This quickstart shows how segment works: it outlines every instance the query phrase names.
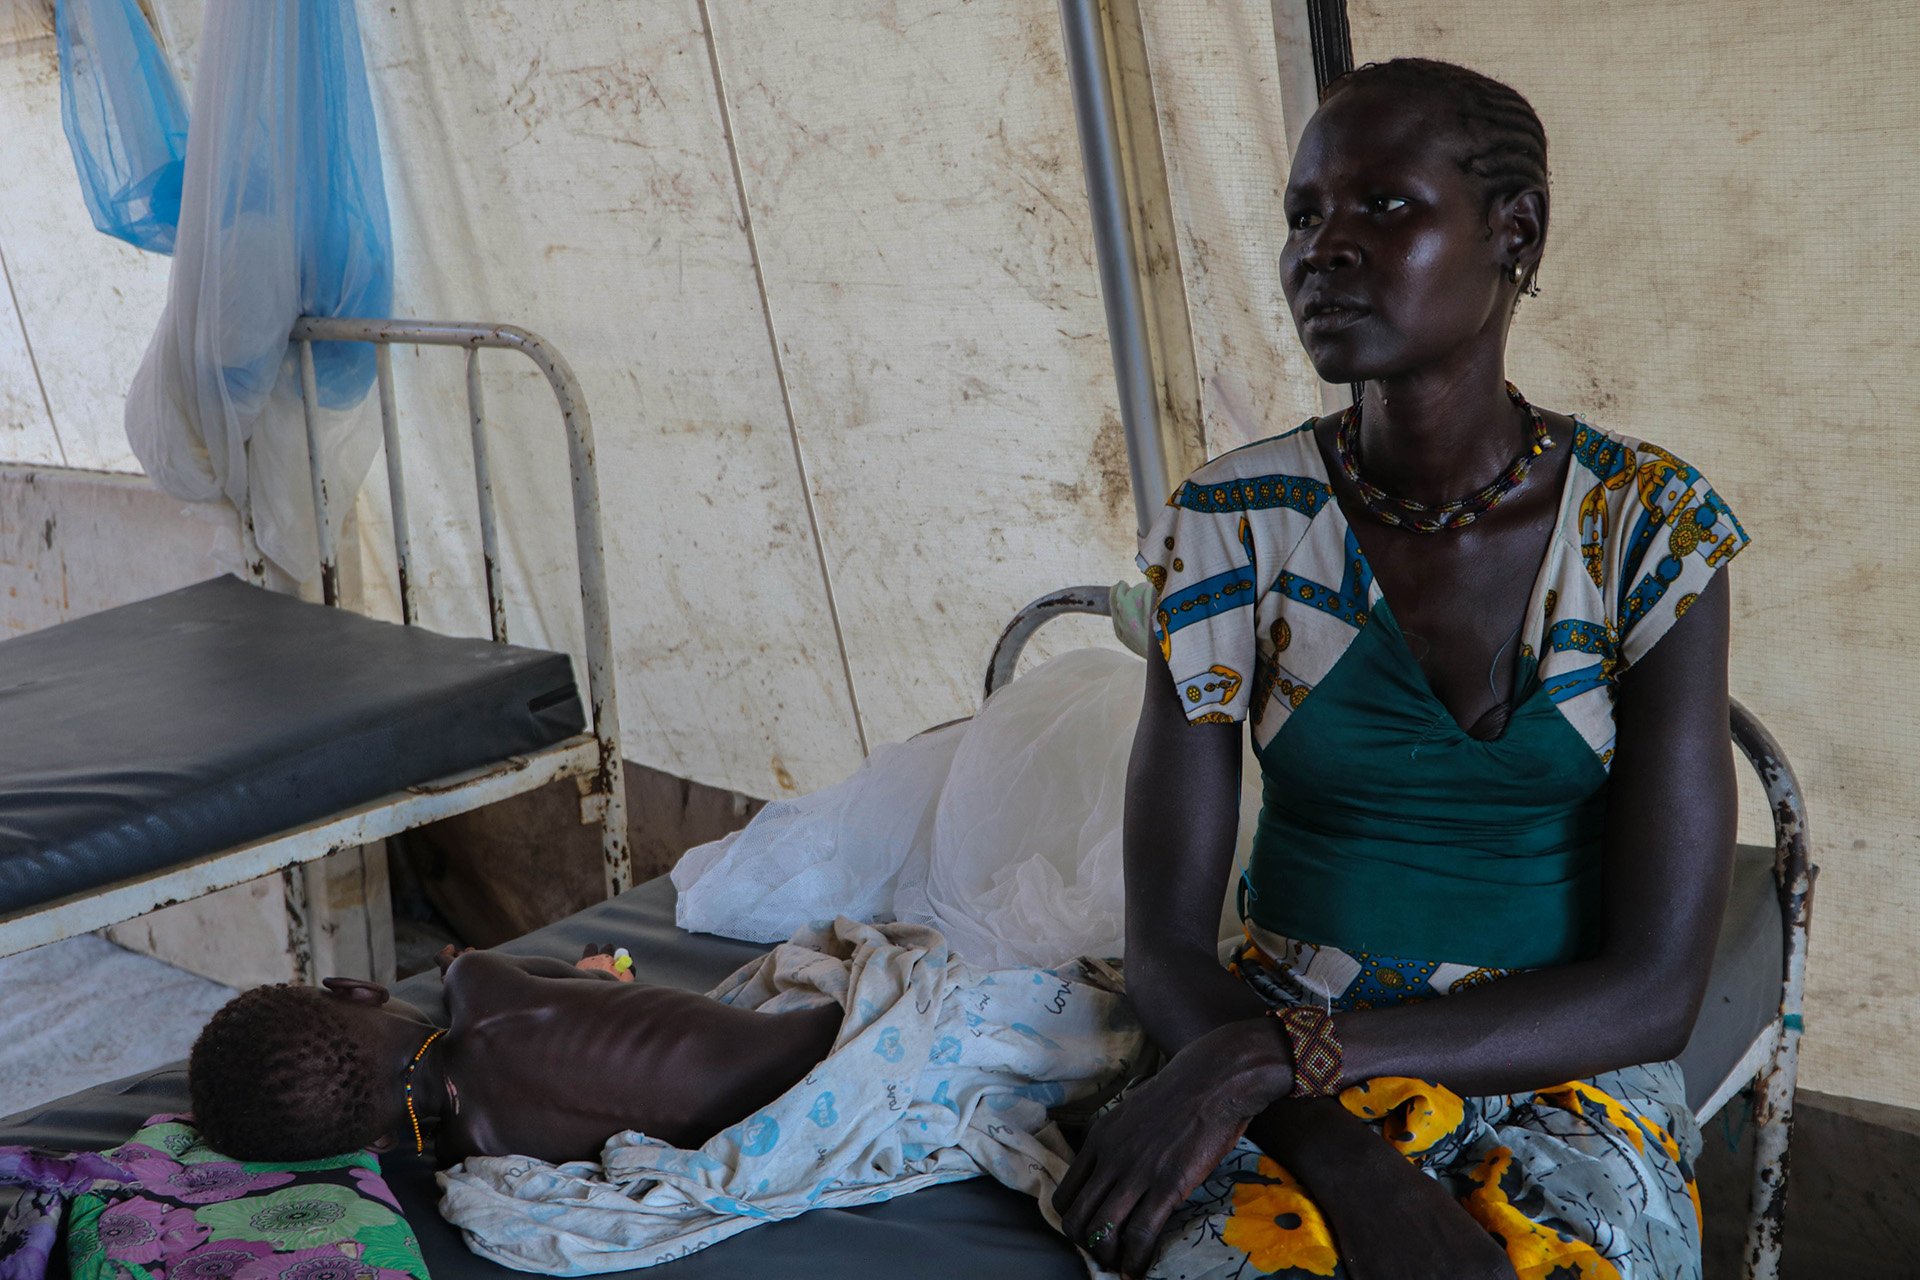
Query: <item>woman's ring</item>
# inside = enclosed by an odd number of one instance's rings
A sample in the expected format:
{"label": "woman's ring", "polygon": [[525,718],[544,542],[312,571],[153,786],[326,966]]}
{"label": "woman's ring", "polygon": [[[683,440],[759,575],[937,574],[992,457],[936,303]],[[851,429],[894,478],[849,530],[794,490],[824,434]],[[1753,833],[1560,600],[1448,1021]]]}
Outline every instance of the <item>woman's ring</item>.
{"label": "woman's ring", "polygon": [[1106,1222],[1101,1225],[1088,1236],[1085,1246],[1090,1250],[1095,1248],[1114,1230],[1114,1223]]}

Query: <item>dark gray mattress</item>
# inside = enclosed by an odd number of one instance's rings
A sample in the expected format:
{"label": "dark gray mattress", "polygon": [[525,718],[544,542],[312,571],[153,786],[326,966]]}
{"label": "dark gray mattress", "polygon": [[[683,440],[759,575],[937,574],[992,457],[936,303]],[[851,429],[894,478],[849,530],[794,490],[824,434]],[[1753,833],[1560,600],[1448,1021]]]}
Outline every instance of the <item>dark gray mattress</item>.
{"label": "dark gray mattress", "polygon": [[393,625],[298,600],[224,577],[0,643],[0,915],[193,860],[464,769],[551,745],[583,730],[584,717],[567,656]]}
{"label": "dark gray mattress", "polygon": [[[698,1280],[754,1274],[825,1280],[905,1274],[937,1280],[1078,1278],[1084,1274],[1074,1253],[1047,1227],[1030,1201],[983,1178],[929,1189],[894,1201],[852,1210],[824,1210],[748,1232],[694,1256],[649,1270],[667,1280]],[[1747,847],[1738,850],[1734,888],[1707,999],[1682,1062],[1688,1069],[1689,1100],[1697,1107],[1775,1013],[1782,965],[1781,919],[1771,884],[1771,850]],[[757,945],[682,931],[673,924],[675,890],[664,877],[505,945],[503,951],[576,959],[585,943],[613,942],[630,948],[640,980],[704,991],[765,949]],[[151,1114],[186,1110],[185,1069],[176,1066],[106,1085],[0,1122],[0,1144],[35,1144],[68,1149],[102,1149],[124,1140]],[[513,1273],[470,1254],[436,1210],[437,1192],[425,1162],[388,1156],[385,1167],[437,1280],[502,1280]],[[437,974],[424,974],[398,985],[397,992],[437,1016],[444,1017]]]}
{"label": "dark gray mattress", "polygon": [[1707,1100],[1757,1036],[1778,1016],[1785,961],[1785,941],[1780,907],[1773,877],[1774,851],[1771,847],[1737,846],[1728,907],[1722,923],[1709,984],[1688,1045],[1678,1058],[1687,1079],[1689,1105],[1696,1110]]}

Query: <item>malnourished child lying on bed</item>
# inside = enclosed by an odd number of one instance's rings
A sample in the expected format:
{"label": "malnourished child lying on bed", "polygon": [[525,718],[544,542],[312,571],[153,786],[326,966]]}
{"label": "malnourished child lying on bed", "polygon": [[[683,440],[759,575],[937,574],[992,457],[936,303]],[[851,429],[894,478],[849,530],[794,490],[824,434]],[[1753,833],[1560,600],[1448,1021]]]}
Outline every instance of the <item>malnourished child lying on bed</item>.
{"label": "malnourished child lying on bed", "polygon": [[639,1267],[685,1254],[755,1225],[817,1208],[865,1203],[984,1172],[1047,1203],[1070,1158],[1047,1110],[1111,1092],[1139,1060],[1144,1039],[1103,965],[982,971],[951,957],[938,932],[917,925],[864,925],[845,918],[801,933],[735,974],[709,997],[622,981],[555,960],[476,952],[442,958],[450,1026],[444,1029],[376,984],[329,978],[326,990],[278,986],[245,993],[216,1015],[195,1046],[188,1066],[195,1116],[210,1145],[238,1159],[302,1159],[366,1146],[433,1151],[444,1166],[442,1210],[480,1254],[521,1269],[573,1274]]}

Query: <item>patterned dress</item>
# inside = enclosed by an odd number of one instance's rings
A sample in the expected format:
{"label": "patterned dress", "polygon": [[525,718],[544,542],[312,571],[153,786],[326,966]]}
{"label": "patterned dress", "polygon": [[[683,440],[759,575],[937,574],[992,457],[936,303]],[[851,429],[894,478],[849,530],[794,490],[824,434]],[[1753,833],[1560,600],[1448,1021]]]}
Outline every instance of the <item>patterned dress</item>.
{"label": "patterned dress", "polygon": [[[1341,1012],[1440,997],[1525,969],[1564,963],[1595,953],[1601,925],[1599,883],[1617,686],[1748,540],[1731,511],[1695,469],[1661,449],[1578,420],[1555,526],[1520,630],[1511,719],[1496,740],[1469,737],[1429,687],[1337,502],[1311,424],[1215,458],[1178,489],[1142,542],[1140,565],[1156,590],[1155,634],[1192,723],[1247,721],[1266,783],[1259,828],[1240,892],[1247,937],[1229,963],[1270,1005],[1310,1003]],[[1700,1141],[1677,1066],[1658,1062],[1515,1096],[1463,1098],[1427,1081],[1377,1078],[1347,1090],[1342,1099],[1501,1238],[1521,1279],[1698,1277],[1700,1221],[1690,1164]],[[1324,1218],[1285,1170],[1244,1141],[1170,1223],[1154,1274],[1169,1279],[1343,1276]]]}

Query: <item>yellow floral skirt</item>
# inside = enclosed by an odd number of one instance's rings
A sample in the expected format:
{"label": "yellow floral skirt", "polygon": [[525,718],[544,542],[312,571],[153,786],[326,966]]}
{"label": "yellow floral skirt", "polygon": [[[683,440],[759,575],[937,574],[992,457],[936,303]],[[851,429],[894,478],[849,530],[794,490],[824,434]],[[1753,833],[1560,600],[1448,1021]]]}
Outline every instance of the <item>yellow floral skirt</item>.
{"label": "yellow floral skirt", "polygon": [[[1377,1078],[1344,1090],[1339,1100],[1426,1173],[1447,1187],[1470,1215],[1503,1245],[1520,1280],[1699,1280],[1701,1213],[1691,1165],[1700,1143],[1677,1064],[1666,1062],[1628,1068],[1526,1094],[1464,1098],[1439,1085],[1406,1078]],[[1333,1234],[1307,1188],[1245,1140],[1188,1199],[1167,1227],[1152,1275],[1160,1280],[1347,1279]],[[1249,974],[1242,965],[1267,958],[1258,954],[1241,955],[1235,969],[1271,1003],[1294,1002],[1290,984],[1274,984],[1265,964]]]}

